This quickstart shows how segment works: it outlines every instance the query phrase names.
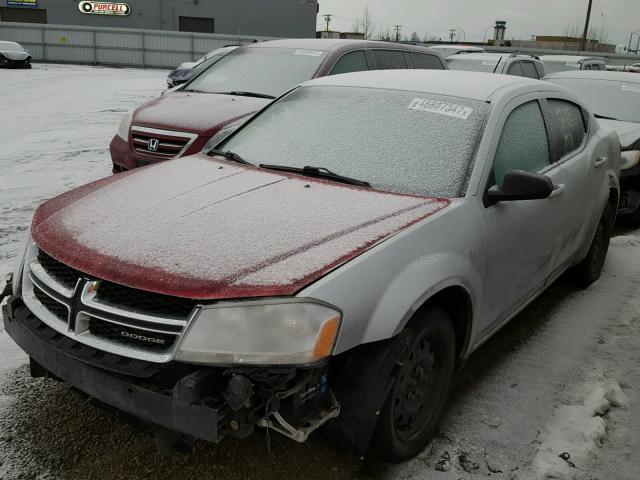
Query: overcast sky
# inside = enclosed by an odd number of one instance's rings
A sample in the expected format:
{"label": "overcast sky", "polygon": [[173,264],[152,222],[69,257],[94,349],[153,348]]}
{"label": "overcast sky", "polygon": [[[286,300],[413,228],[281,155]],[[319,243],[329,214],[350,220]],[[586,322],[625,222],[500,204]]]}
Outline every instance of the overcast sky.
{"label": "overcast sky", "polygon": [[[588,0],[319,0],[320,10],[318,25],[323,28],[323,14],[334,14],[330,29],[341,31],[351,30],[354,19],[360,17],[364,8],[368,4],[378,31],[392,29],[395,24],[403,24],[403,35],[409,36],[415,30],[421,38],[425,36],[448,38],[450,27],[464,30],[467,41],[482,41],[485,29],[493,25],[496,19],[507,20],[507,39],[530,39],[532,35],[563,35],[568,28],[584,22]],[[593,0],[591,26],[599,29],[603,26],[608,35],[608,43],[627,45],[631,31],[640,30],[640,0]],[[458,29],[459,40],[463,40],[464,34]],[[488,29],[487,36],[491,35],[492,29]]]}

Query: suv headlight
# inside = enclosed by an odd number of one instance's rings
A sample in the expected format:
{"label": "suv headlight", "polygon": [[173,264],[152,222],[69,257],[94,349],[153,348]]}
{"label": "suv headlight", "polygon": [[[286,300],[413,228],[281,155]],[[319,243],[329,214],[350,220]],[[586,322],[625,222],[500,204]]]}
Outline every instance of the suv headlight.
{"label": "suv headlight", "polygon": [[[22,277],[27,254],[33,247],[33,242],[31,239],[31,231],[29,227],[24,236],[20,246],[14,267],[12,279],[12,292],[13,296],[18,296],[21,291]],[[30,251],[30,256],[34,255]]]}
{"label": "suv headlight", "polygon": [[331,355],[336,341],[342,317],[340,312],[324,304],[291,298],[276,300],[250,301],[212,305],[204,307],[195,318],[182,341],[176,359],[185,362],[213,364],[245,364],[278,365],[310,364],[317,362]]}
{"label": "suv headlight", "polygon": [[131,110],[125,114],[121,121],[116,135],[126,141],[128,141],[129,131],[132,121],[134,110]]}

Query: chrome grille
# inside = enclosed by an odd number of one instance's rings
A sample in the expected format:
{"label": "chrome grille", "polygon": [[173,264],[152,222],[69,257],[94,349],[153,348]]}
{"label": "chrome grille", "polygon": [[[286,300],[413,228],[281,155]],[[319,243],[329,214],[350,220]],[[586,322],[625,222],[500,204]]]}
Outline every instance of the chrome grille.
{"label": "chrome grille", "polygon": [[178,157],[185,153],[185,152],[197,138],[196,134],[185,132],[179,132],[167,130],[156,129],[145,127],[131,126],[131,139],[134,151],[139,154],[162,159],[169,159]]}
{"label": "chrome grille", "polygon": [[196,301],[147,292],[105,281],[96,280],[55,260],[44,252],[40,251],[36,258],[28,263],[23,279],[23,296],[25,303],[42,322],[57,331],[83,344],[114,354],[146,361],[164,363],[172,359],[180,337],[199,308]]}

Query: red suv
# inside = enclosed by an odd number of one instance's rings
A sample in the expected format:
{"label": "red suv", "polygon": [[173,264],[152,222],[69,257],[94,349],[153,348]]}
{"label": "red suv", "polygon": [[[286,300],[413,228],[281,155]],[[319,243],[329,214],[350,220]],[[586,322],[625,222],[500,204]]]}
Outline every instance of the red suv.
{"label": "red suv", "polygon": [[310,79],[335,74],[378,69],[447,69],[446,63],[440,54],[428,48],[419,46],[357,40],[291,39],[252,44],[237,49],[180,88],[144,104],[124,117],[110,145],[114,173],[153,163],[199,152],[215,136],[211,144],[215,143],[250,116],[293,87]]}

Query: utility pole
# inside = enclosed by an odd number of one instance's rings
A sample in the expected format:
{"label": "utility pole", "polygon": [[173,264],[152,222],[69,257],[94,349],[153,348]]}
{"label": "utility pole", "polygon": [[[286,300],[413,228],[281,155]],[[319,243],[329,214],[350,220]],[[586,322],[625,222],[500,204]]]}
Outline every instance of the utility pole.
{"label": "utility pole", "polygon": [[331,14],[325,14],[324,17],[326,24],[326,32],[329,33],[330,31],[329,27],[333,15]]}
{"label": "utility pole", "polygon": [[581,50],[584,51],[586,50],[586,44],[589,26],[592,6],[592,1],[594,0],[589,0],[587,13],[584,30],[582,38],[581,46]]}
{"label": "utility pole", "polygon": [[456,31],[456,29],[450,29],[450,43],[453,43],[453,41]]}
{"label": "utility pole", "polygon": [[395,30],[395,41],[398,42],[399,42],[400,38],[400,30],[402,27],[402,25],[396,25],[394,26]]}

